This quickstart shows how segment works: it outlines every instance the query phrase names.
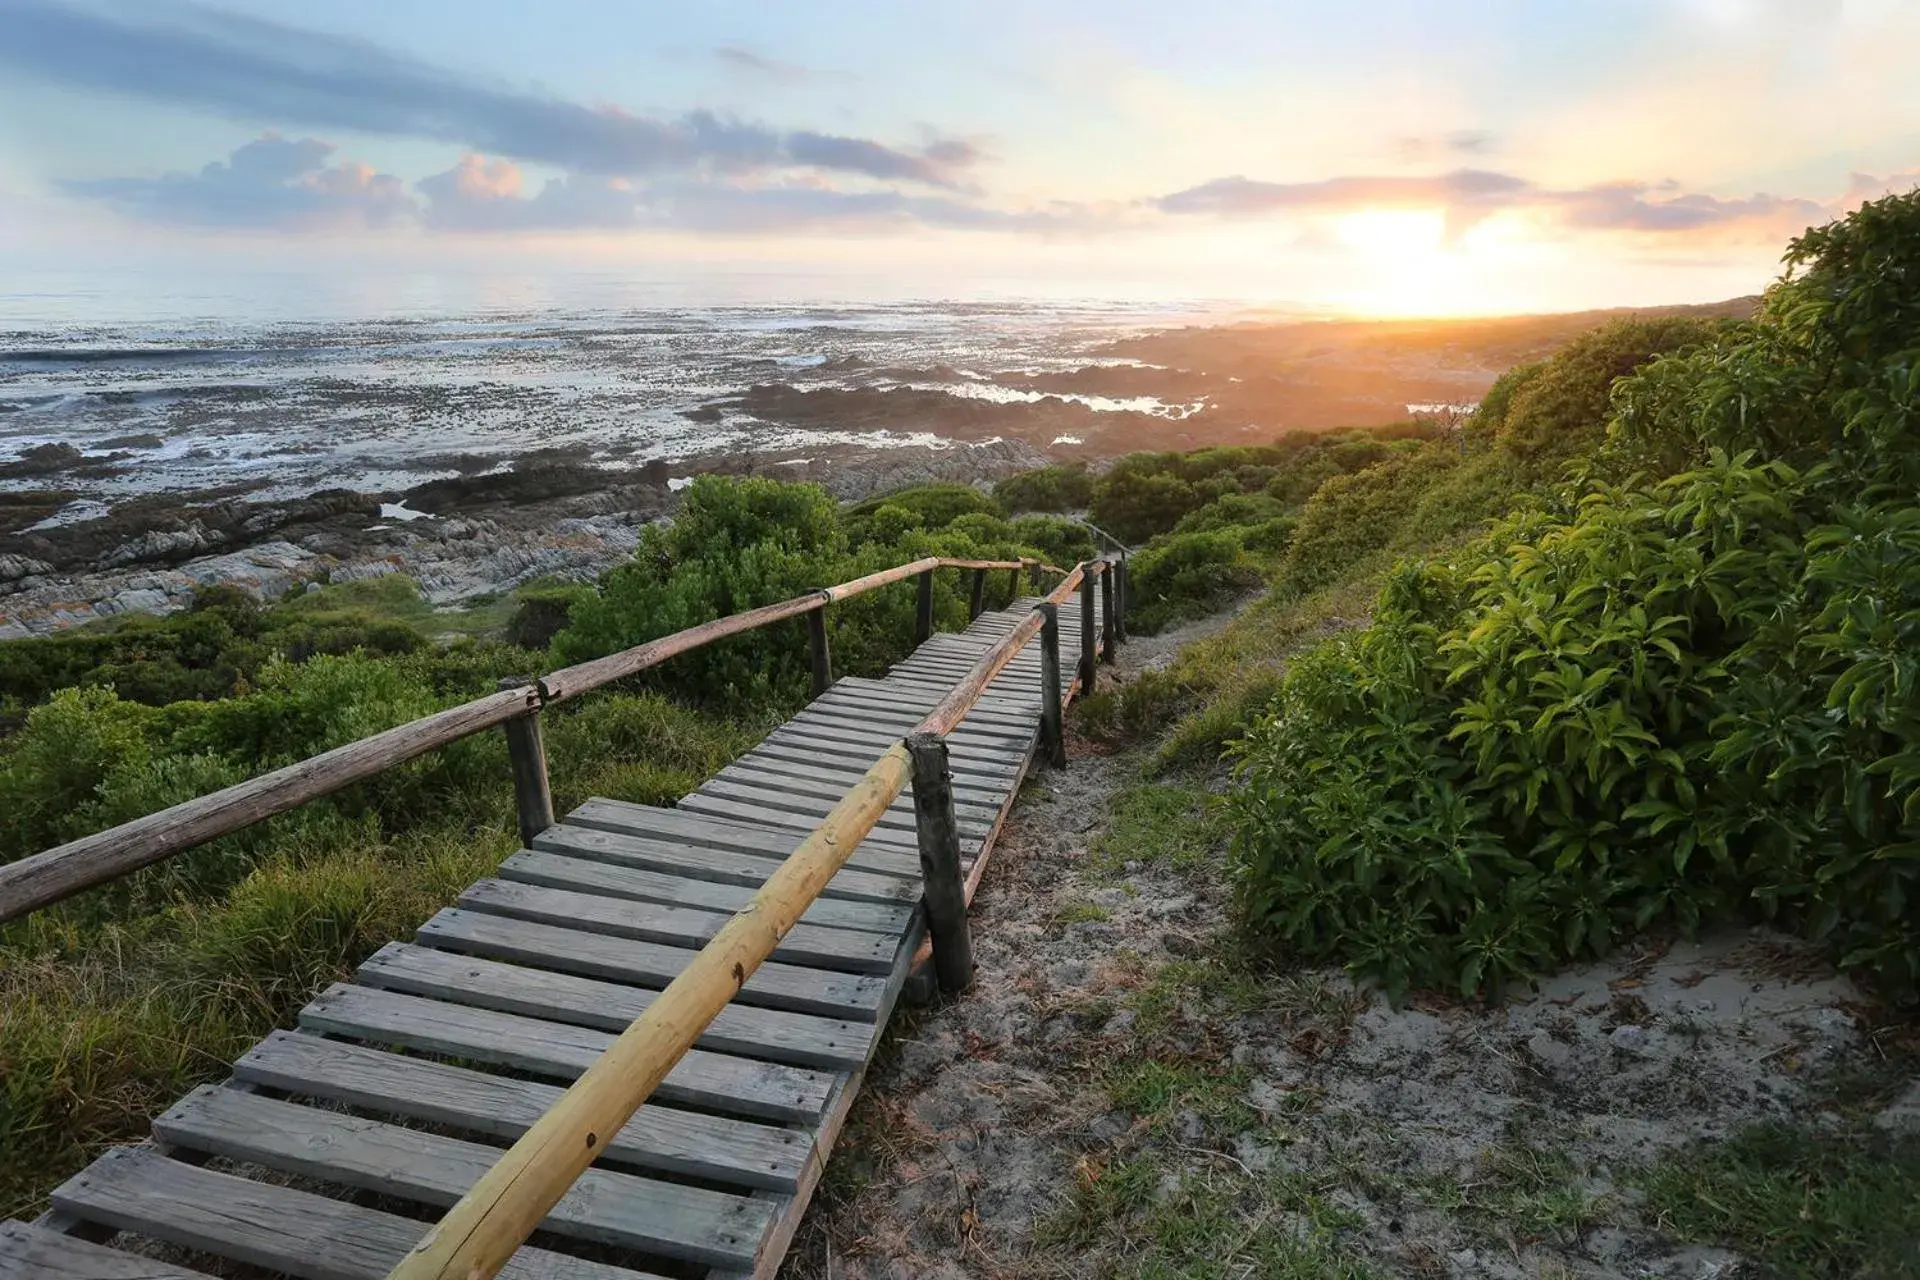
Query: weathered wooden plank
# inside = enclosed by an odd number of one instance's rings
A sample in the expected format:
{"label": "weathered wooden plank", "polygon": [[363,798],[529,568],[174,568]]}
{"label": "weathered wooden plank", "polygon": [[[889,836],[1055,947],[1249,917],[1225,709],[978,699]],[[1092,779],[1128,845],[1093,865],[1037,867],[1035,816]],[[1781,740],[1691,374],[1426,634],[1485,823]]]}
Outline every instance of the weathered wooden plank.
{"label": "weathered wooden plank", "polygon": [[[860,762],[862,767],[891,747],[894,740],[849,743],[844,741],[816,738],[805,728],[783,728],[773,732],[755,748],[755,752],[805,761],[835,760]],[[967,761],[955,761],[955,774],[965,786],[1004,790],[1008,775],[1001,764],[977,764]]]}
{"label": "weathered wooden plank", "polygon": [[[669,907],[497,880],[483,880],[469,887],[459,898],[461,906],[628,938],[685,947],[694,952],[707,943],[731,917],[725,914]],[[781,962],[861,973],[884,973],[894,950],[892,939],[868,933],[797,924],[772,952]]]}
{"label": "weathered wooden plank", "polygon": [[[823,766],[804,766],[767,762],[753,756],[740,758],[722,770],[715,778],[765,790],[775,786],[791,793],[836,800],[859,774]],[[970,792],[963,796],[956,795],[956,809],[961,817],[989,822],[998,816],[1000,804],[979,799],[978,793]],[[913,809],[910,788],[890,811],[912,814]]]}
{"label": "weathered wooden plank", "polygon": [[[817,785],[843,787],[860,775],[861,769],[857,764],[821,758],[819,754],[763,745],[733,762],[726,771],[749,768],[780,776],[811,781]],[[997,811],[1003,803],[1008,790],[979,783],[957,784],[966,805],[989,812]]]}
{"label": "weathered wooden plank", "polygon": [[[870,730],[898,736],[917,726],[923,717],[891,717],[854,715],[841,708],[815,706],[790,719],[789,724]],[[1011,728],[995,725],[974,723],[955,730],[949,737],[951,746],[971,745],[985,751],[1002,750],[1006,744],[1023,742],[1031,736],[1031,727]]]}
{"label": "weathered wooden plank", "polygon": [[54,1231],[17,1221],[0,1222],[0,1280],[208,1280],[203,1273],[149,1258],[123,1252]]}
{"label": "weathered wooden plank", "polygon": [[[154,1137],[169,1146],[258,1164],[287,1173],[442,1207],[455,1201],[500,1158],[500,1148],[331,1110],[323,1110],[214,1085],[203,1085],[153,1121]],[[588,1169],[541,1223],[556,1235],[714,1265],[750,1265],[773,1219],[768,1203],[748,1197],[611,1171]]]}
{"label": "weathered wooden plank", "polygon": [[[789,780],[762,776],[723,773],[698,787],[696,794],[795,814],[805,818],[823,817],[844,793],[828,788],[798,787],[787,785]],[[913,832],[911,794],[903,801],[896,801],[897,809],[890,809],[885,830]],[[958,813],[963,829],[973,836],[981,836],[997,815],[997,810],[982,812],[967,810]]]}
{"label": "weathered wooden plank", "polygon": [[[502,878],[551,887],[726,913],[734,913],[752,902],[755,888],[714,883],[565,856],[552,851],[522,850],[505,860],[497,873]],[[892,935],[900,933],[912,907],[822,898],[801,916],[804,923]]]}
{"label": "weathered wooden plank", "polygon": [[[683,797],[680,807],[685,811],[753,821],[806,834],[818,824],[812,816],[707,794],[697,791]],[[907,851],[913,849],[912,839],[904,832],[877,829],[865,838],[865,843],[877,843],[888,849]]]}
{"label": "weathered wooden plank", "polygon": [[[769,741],[803,744],[817,751],[844,754],[859,752],[883,752],[900,739],[881,734],[832,725],[789,723],[769,735]],[[1010,762],[1021,754],[1012,750],[986,751],[973,744],[961,744],[956,753],[955,766],[978,777],[990,779],[1002,777],[1010,772]]]}
{"label": "weathered wooden plank", "polygon": [[[143,1147],[113,1149],[51,1194],[54,1206],[80,1218],[308,1280],[382,1280],[430,1227],[427,1223],[280,1186],[264,1184],[175,1161]],[[500,1273],[504,1280],[636,1280],[637,1272],[524,1246]]]}
{"label": "weathered wooden plank", "polygon": [[[553,1078],[572,1079],[592,1064],[615,1037],[597,1030],[451,1004],[363,986],[334,983],[300,1012],[299,1024],[315,1032],[346,1036],[479,1062],[489,1062]],[[753,1117],[810,1122],[818,1116],[833,1077],[817,1071],[745,1059],[696,1049],[686,1053],[655,1094],[661,1100]]]}
{"label": "weathered wooden plank", "polygon": [[[823,808],[819,803],[820,797],[795,793],[773,781],[732,778],[720,774],[700,785],[693,794],[735,801],[743,804],[823,817],[837,799],[827,800]],[[867,839],[883,838],[888,832],[903,836],[911,831],[911,822],[890,805]]]}
{"label": "weathered wooden plank", "polygon": [[[780,860],[760,853],[739,853],[729,850],[701,849],[598,829],[559,824],[536,838],[532,847],[614,865],[639,868],[725,884],[758,889]],[[824,900],[847,900],[907,904],[918,900],[916,884],[890,875],[846,869],[836,874],[822,895]]]}
{"label": "weathered wooden plank", "polygon": [[[844,793],[844,789],[793,786],[790,779],[759,774],[746,770],[730,770],[720,773],[697,789],[697,794],[812,817],[823,817]],[[911,799],[909,794],[904,800],[897,800],[877,830],[905,834],[913,833]],[[970,824],[982,831],[998,814],[993,810],[982,813],[966,809],[960,813],[963,825]]]}
{"label": "weathered wooden plank", "polygon": [[[615,1031],[624,1030],[652,1001],[655,991],[400,943],[390,943],[367,959],[358,974],[366,985],[507,1013]],[[728,1005],[696,1042],[709,1050],[801,1066],[840,1069],[864,1064],[877,1031],[869,1024],[748,1006]]]}
{"label": "weathered wooden plank", "polygon": [[[843,685],[813,704],[830,708],[908,717],[923,717],[938,700],[925,691],[884,685],[877,689],[858,687],[848,688]],[[983,698],[969,714],[967,721],[1019,728],[1031,720],[1029,710],[1010,700],[990,702]]]}
{"label": "weathered wooden plank", "polygon": [[[735,821],[750,821],[762,826],[808,833],[818,824],[789,811],[747,801],[712,795],[696,790],[681,798],[678,807],[680,811],[724,818]],[[911,838],[902,830],[876,827],[863,838],[863,845],[900,853],[911,851]]]}
{"label": "weathered wooden plank", "polygon": [[[248,1084],[503,1139],[515,1139],[563,1094],[559,1087],[294,1032],[275,1031],[236,1062],[233,1076]],[[784,1191],[796,1186],[814,1147],[806,1131],[660,1106],[646,1106],[606,1142],[601,1160],[614,1164],[754,1188]]]}
{"label": "weathered wooden plank", "polygon": [[[764,853],[782,861],[787,858],[801,842],[793,836],[748,822],[681,810],[639,805],[596,797],[585,802],[566,817],[567,824],[630,834],[682,841],[689,846]],[[917,880],[919,873],[917,857],[891,850],[862,847],[852,853],[848,865],[868,871]],[[863,768],[879,758],[879,751],[863,764]]]}
{"label": "weathered wooden plank", "polygon": [[[454,908],[441,911],[421,926],[417,937],[436,947],[585,975],[650,986],[664,986],[685,967],[687,953],[680,948],[587,932],[515,918]],[[759,967],[735,997],[734,1004],[807,1012],[865,1022],[874,1021],[884,983],[878,977],[850,975],[771,962]]]}

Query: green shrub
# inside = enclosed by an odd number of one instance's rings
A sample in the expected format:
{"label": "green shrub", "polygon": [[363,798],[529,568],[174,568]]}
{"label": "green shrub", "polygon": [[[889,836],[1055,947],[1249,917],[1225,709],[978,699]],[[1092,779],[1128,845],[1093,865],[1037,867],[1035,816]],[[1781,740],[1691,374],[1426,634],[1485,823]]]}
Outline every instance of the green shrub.
{"label": "green shrub", "polygon": [[1051,563],[1064,568],[1092,558],[1097,552],[1095,536],[1085,526],[1069,520],[1047,515],[1026,515],[1014,520],[1011,527],[1014,541],[1032,547]]}
{"label": "green shrub", "polygon": [[1128,624],[1148,635],[1172,623],[1213,613],[1261,583],[1261,574],[1247,558],[1237,529],[1213,532],[1177,533],[1158,538],[1129,561]]}
{"label": "green shrub", "polygon": [[1235,865],[1250,925],[1272,942],[1311,957],[1339,956],[1398,990],[1414,984],[1496,990],[1660,922],[1690,930],[1717,921],[1765,918],[1831,944],[1841,963],[1871,972],[1889,992],[1912,993],[1920,975],[1920,724],[1912,694],[1920,635],[1920,442],[1910,426],[1919,407],[1920,195],[1885,200],[1794,242],[1787,261],[1798,274],[1772,290],[1754,327],[1723,334],[1711,348],[1661,359],[1619,387],[1620,436],[1670,449],[1684,431],[1703,465],[1644,488],[1590,483],[1554,507],[1514,517],[1454,558],[1396,570],[1381,593],[1371,628],[1294,663],[1275,702],[1244,742]]}
{"label": "green shrub", "polygon": [[915,485],[893,491],[850,507],[846,515],[846,525],[850,539],[857,543],[874,536],[861,527],[864,520],[885,506],[911,513],[918,518],[919,526],[928,529],[941,529],[963,516],[978,514],[998,516],[1004,513],[994,498],[968,485],[953,483]]}
{"label": "green shrub", "polygon": [[1048,466],[1006,477],[994,485],[993,496],[1009,512],[1065,512],[1085,509],[1092,500],[1093,480],[1082,466]]}
{"label": "green shrub", "polygon": [[1177,523],[1172,532],[1179,534],[1209,532],[1235,527],[1257,525],[1286,515],[1286,509],[1282,503],[1257,488],[1251,492],[1226,494],[1187,514]]}
{"label": "green shrub", "polygon": [[1310,591],[1335,582],[1370,554],[1393,545],[1403,518],[1418,505],[1421,495],[1444,474],[1460,464],[1457,456],[1442,447],[1389,458],[1355,473],[1334,476],[1323,483],[1307,503],[1294,527],[1282,571],[1283,580],[1295,590]]}
{"label": "green shrub", "polygon": [[1495,387],[1506,396],[1494,399],[1499,421],[1487,423],[1497,446],[1547,476],[1564,459],[1589,453],[1599,444],[1609,419],[1610,397],[1614,383],[1650,362],[1654,357],[1710,342],[1719,330],[1719,324],[1686,317],[1622,319],[1574,338],[1546,361],[1519,372],[1523,375],[1506,388]]}
{"label": "green shrub", "polygon": [[576,603],[592,595],[592,588],[585,585],[572,584],[524,589],[517,594],[516,603],[504,633],[505,643],[529,650],[546,650],[554,638],[568,623],[571,610]]}
{"label": "green shrub", "polygon": [[1117,466],[1098,486],[1089,515],[1094,523],[1126,543],[1142,543],[1154,535],[1171,530],[1181,518],[1207,501],[1186,481],[1171,473],[1124,466]]}

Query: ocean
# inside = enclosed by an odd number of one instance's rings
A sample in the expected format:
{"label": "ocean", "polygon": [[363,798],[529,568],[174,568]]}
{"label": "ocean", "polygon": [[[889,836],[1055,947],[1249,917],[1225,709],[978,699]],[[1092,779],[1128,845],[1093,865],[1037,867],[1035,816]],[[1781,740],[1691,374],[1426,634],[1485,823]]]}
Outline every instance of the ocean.
{"label": "ocean", "polygon": [[[749,451],[927,443],[934,437],[909,429],[843,431],[763,422],[735,409],[703,407],[755,385],[919,390],[1002,403],[1042,397],[1019,379],[1138,363],[1102,353],[1116,339],[1186,323],[1215,323],[1235,312],[1225,303],[1057,299],[727,302],[704,290],[607,276],[338,279],[307,273],[133,279],[117,292],[97,277],[10,275],[0,294],[0,489],[72,487],[87,496],[54,520],[86,518],[96,503],[138,493],[232,489],[267,499],[338,487],[367,491],[402,489],[439,476],[486,471],[543,448],[615,468]],[[1077,394],[1068,382],[1046,391],[1097,410],[1134,410],[1178,419],[1200,406],[1146,395]]]}

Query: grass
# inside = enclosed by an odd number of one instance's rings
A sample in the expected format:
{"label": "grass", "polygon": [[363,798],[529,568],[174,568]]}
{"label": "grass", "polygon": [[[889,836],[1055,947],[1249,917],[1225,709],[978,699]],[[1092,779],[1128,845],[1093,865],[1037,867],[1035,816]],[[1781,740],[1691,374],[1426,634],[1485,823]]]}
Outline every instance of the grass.
{"label": "grass", "polygon": [[462,606],[436,607],[427,600],[413,578],[397,573],[324,586],[286,599],[279,607],[288,614],[307,616],[317,621],[332,616],[351,614],[408,624],[431,636],[446,637],[497,638],[503,633],[518,604],[518,592],[490,593]]}
{"label": "grass", "polygon": [[1036,1227],[1039,1245],[1083,1255],[1096,1248],[1110,1259],[1096,1274],[1133,1280],[1233,1280],[1251,1275],[1269,1280],[1367,1280],[1379,1274],[1341,1244],[1341,1236],[1359,1221],[1329,1200],[1334,1184],[1310,1174],[1253,1174],[1227,1166],[1217,1171],[1181,1169],[1158,1153],[1148,1152],[1109,1163],[1083,1159],[1069,1200]]}
{"label": "grass", "polygon": [[1107,826],[1090,847],[1094,868],[1112,874],[1130,861],[1188,872],[1200,866],[1219,843],[1222,834],[1212,794],[1198,786],[1140,782],[1120,790],[1110,802]]}
{"label": "grass", "polygon": [[1749,1129],[1728,1140],[1687,1149],[1653,1166],[1637,1178],[1663,1230],[1684,1241],[1723,1245],[1751,1259],[1765,1276],[1879,1280],[1920,1275],[1920,1136],[1893,1137],[1857,1120],[1830,1130],[1771,1125]]}
{"label": "grass", "polygon": [[1156,741],[1149,771],[1157,775],[1211,770],[1224,750],[1277,691],[1288,658],[1328,628],[1365,618],[1376,594],[1379,576],[1393,559],[1383,554],[1338,584],[1303,596],[1270,591],[1244,610],[1219,632],[1185,646],[1171,665],[1098,692],[1075,703],[1076,728],[1085,736],[1111,746]]}

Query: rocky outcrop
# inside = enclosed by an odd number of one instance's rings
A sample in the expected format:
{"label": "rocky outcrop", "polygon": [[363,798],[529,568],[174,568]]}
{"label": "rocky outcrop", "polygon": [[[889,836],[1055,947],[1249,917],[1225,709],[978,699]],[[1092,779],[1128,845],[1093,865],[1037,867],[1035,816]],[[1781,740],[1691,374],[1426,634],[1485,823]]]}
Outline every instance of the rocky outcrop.
{"label": "rocky outcrop", "polygon": [[261,504],[231,501],[167,506],[159,499],[140,499],[101,519],[0,539],[0,640],[37,635],[128,613],[161,614],[185,608],[200,587],[231,584],[262,600],[276,599],[302,583],[351,581],[396,573],[409,575],[435,605],[459,605],[545,577],[587,582],[631,555],[646,524],[669,515],[675,500],[666,481],[682,471],[713,471],[819,482],[841,500],[856,501],[906,485],[943,481],[981,485],[1046,463],[1046,454],[1020,439],[1001,439],[974,444],[872,448],[840,444],[799,458],[777,454],[736,456],[674,466],[658,461],[633,469],[539,462],[526,470],[431,482],[400,494],[402,512],[427,513],[423,518],[381,518],[382,496],[328,490],[297,501]]}

